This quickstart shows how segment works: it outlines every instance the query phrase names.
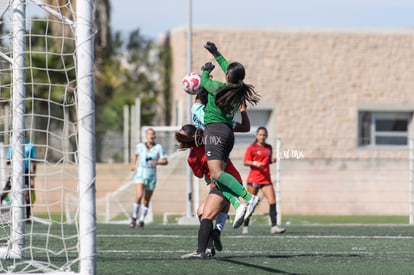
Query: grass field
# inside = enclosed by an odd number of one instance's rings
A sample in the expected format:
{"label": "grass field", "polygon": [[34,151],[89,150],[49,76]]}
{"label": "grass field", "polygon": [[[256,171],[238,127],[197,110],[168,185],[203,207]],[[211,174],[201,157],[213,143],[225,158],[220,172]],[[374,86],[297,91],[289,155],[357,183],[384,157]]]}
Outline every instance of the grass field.
{"label": "grass field", "polygon": [[[271,274],[414,274],[414,227],[407,225],[406,217],[387,217],[380,219],[376,217],[288,217],[291,222],[286,233],[281,235],[270,235],[266,216],[255,215],[248,235],[241,235],[241,229],[234,230],[228,222],[222,235],[223,251],[217,252],[216,256],[210,259],[198,259],[184,260],[179,257],[196,249],[198,226],[191,225],[163,224],[159,223],[157,218],[154,223],[146,225],[145,229],[131,229],[125,224],[97,224],[97,274]],[[42,252],[33,251],[34,260],[64,261],[64,256],[42,255]],[[44,232],[44,225],[34,224],[32,242],[44,242],[45,236],[35,231]],[[68,255],[76,255],[76,240],[73,240],[73,247],[68,247],[70,251]],[[75,233],[74,226],[65,225],[64,231]],[[55,242],[59,243],[59,238],[50,238],[51,246]],[[5,268],[9,263],[5,260],[0,264]],[[59,235],[60,227],[56,227],[54,234]],[[77,267],[72,265],[72,270],[76,271]]]}
{"label": "grass field", "polygon": [[331,224],[302,223],[296,225],[294,221],[284,235],[269,235],[269,226],[259,222],[251,225],[249,235],[241,235],[241,229],[234,230],[229,223],[222,235],[223,251],[217,253],[213,259],[198,259],[186,260],[180,259],[181,255],[193,251],[196,247],[198,226],[149,224],[144,230],[130,229],[125,225],[99,225],[97,234],[98,248],[98,257],[97,268],[98,274],[254,274],[414,274],[414,227],[406,225],[385,224],[381,225]]}

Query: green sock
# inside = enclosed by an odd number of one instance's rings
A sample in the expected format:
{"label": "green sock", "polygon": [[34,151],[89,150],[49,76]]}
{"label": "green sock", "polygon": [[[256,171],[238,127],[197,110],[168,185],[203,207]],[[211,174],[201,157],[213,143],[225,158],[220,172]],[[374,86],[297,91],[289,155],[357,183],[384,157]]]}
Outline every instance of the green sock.
{"label": "green sock", "polygon": [[236,210],[240,205],[241,205],[240,200],[236,197],[232,195],[226,196],[231,193],[223,192],[222,192],[224,197],[229,200],[229,201]]}
{"label": "green sock", "polygon": [[243,198],[244,200],[249,201],[252,197],[252,196],[233,176],[225,172],[222,172],[219,177],[218,180],[218,187],[225,186],[235,193],[238,196]]}
{"label": "green sock", "polygon": [[235,209],[239,208],[240,205],[240,201],[238,196],[233,191],[229,189],[225,186],[222,186],[220,190],[223,195],[231,204]]}
{"label": "green sock", "polygon": [[[238,198],[238,197],[233,191],[229,189],[225,186],[224,185],[220,187],[219,188],[223,195],[232,205],[236,210],[240,205],[241,204],[239,199]],[[218,185],[217,181],[212,180],[217,184],[215,185]]]}

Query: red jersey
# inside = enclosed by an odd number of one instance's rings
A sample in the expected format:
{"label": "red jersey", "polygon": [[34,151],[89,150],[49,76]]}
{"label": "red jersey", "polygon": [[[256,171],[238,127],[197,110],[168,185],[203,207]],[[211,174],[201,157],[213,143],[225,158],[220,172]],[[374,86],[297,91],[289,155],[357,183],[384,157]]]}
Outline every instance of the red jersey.
{"label": "red jersey", "polygon": [[272,146],[268,144],[260,145],[255,142],[247,147],[244,158],[244,161],[256,161],[264,164],[262,167],[258,167],[252,166],[247,179],[247,183],[263,184],[267,184],[271,183],[271,178],[269,166],[272,160]]}
{"label": "red jersey", "polygon": [[[205,177],[210,180],[210,175],[207,163],[206,155],[204,146],[199,146],[197,147],[190,148],[190,152],[187,161],[193,172],[196,177],[200,178]],[[234,177],[242,184],[242,179],[239,172],[234,166],[230,159],[229,159],[225,168],[225,172],[229,173]],[[215,186],[212,182],[213,187]]]}

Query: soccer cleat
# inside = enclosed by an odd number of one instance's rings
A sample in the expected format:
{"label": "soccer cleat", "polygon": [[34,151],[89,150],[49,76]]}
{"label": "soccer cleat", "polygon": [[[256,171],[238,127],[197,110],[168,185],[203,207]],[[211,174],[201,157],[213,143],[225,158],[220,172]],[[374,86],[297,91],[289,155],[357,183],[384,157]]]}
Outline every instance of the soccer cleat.
{"label": "soccer cleat", "polygon": [[194,252],[189,253],[181,256],[181,259],[203,259],[207,258],[207,255],[205,253],[201,252],[194,251]]}
{"label": "soccer cleat", "polygon": [[236,210],[235,219],[234,218],[233,228],[235,229],[239,227],[243,223],[245,214],[247,208],[245,204],[241,204]]}
{"label": "soccer cleat", "polygon": [[215,248],[216,249],[218,250],[216,251],[222,251],[222,245],[220,237],[221,233],[220,230],[216,229],[214,229],[212,233],[213,244]]}
{"label": "soccer cleat", "polygon": [[138,228],[143,229],[144,229],[144,221],[139,221],[138,226]]}
{"label": "soccer cleat", "polygon": [[206,257],[210,258],[211,257],[215,256],[215,248],[213,247],[209,247],[211,248],[207,248],[205,252]]}
{"label": "soccer cleat", "polygon": [[131,228],[135,228],[136,224],[136,220],[138,220],[136,218],[132,218],[130,223],[129,226]]}
{"label": "soccer cleat", "polygon": [[281,234],[285,232],[286,230],[286,229],[277,225],[273,226],[272,226],[270,230],[270,233],[273,234]]}
{"label": "soccer cleat", "polygon": [[248,234],[249,230],[249,227],[247,226],[243,226],[242,230],[242,234]]}
{"label": "soccer cleat", "polygon": [[257,196],[252,196],[252,197],[247,204],[246,212],[244,216],[244,219],[248,219],[253,213],[256,207],[260,201],[259,197]]}

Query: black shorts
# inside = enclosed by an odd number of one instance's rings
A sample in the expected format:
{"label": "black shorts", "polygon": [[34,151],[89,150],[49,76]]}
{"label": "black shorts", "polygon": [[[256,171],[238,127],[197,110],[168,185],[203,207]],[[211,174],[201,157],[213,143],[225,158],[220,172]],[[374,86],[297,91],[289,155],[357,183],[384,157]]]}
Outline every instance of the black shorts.
{"label": "black shorts", "polygon": [[248,182],[247,185],[253,187],[257,189],[260,189],[266,186],[273,185],[272,183],[261,184],[251,183]]}
{"label": "black shorts", "polygon": [[224,197],[221,190],[220,190],[216,187],[212,188],[211,188],[209,192],[209,194],[214,194],[220,196],[224,198]]}
{"label": "black shorts", "polygon": [[204,141],[207,160],[221,160],[225,162],[229,159],[230,152],[232,151],[234,144],[234,133],[232,128],[228,125],[224,123],[214,123],[205,125],[204,137]]}
{"label": "black shorts", "polygon": [[10,191],[11,187],[11,178],[9,177],[6,183],[5,188],[9,189]]}
{"label": "black shorts", "polygon": [[[25,171],[24,181],[25,185],[25,188],[28,188],[31,180],[30,179],[29,172],[27,171]],[[9,177],[6,183],[5,187],[9,189],[11,189],[11,185],[12,177]]]}

